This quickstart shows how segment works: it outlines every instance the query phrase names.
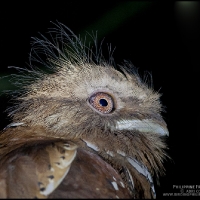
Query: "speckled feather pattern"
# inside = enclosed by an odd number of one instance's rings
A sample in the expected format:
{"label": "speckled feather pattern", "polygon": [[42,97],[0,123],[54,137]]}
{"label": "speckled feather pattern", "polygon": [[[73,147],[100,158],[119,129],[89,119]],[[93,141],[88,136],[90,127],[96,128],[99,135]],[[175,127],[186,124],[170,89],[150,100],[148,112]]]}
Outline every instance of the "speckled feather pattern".
{"label": "speckled feather pattern", "polygon": [[[126,62],[115,69],[112,57],[106,62],[100,50],[96,54],[88,47],[63,24],[57,23],[51,34],[55,34],[55,39],[50,41],[42,35],[42,39],[34,38],[31,56],[30,69],[22,70],[24,81],[18,84],[23,87],[14,100],[15,105],[7,110],[17,127],[7,127],[0,135],[0,170],[0,183],[3,187],[0,191],[4,197],[16,197],[19,193],[23,196],[23,191],[12,195],[4,190],[8,183],[6,167],[13,165],[17,166],[24,162],[35,167],[31,168],[33,179],[31,187],[24,187],[27,183],[24,178],[19,185],[19,191],[21,183],[26,197],[44,197],[60,197],[56,193],[61,187],[63,198],[65,187],[79,188],[79,184],[71,186],[75,168],[80,168],[79,164],[85,165],[83,161],[78,162],[77,158],[85,160],[80,156],[85,155],[89,160],[92,168],[96,160],[102,158],[97,165],[110,166],[108,172],[112,174],[117,173],[122,184],[126,189],[127,197],[140,198],[138,197],[148,198],[155,197],[153,184],[147,174],[158,177],[164,172],[163,161],[167,156],[165,152],[166,147],[165,140],[160,131],[164,129],[163,133],[168,133],[166,124],[160,115],[163,110],[159,94],[141,80],[134,67],[131,63]],[[104,114],[97,112],[91,106],[88,101],[91,96],[98,92],[107,94],[113,99],[114,111]],[[43,65],[50,70],[50,74],[34,69],[34,63]],[[116,193],[116,182],[110,180],[112,190],[115,191],[113,198],[117,197],[124,198]],[[67,149],[62,145],[71,143],[75,147],[71,150]],[[75,193],[68,191],[72,196],[65,194],[69,198],[76,198]],[[45,54],[46,60],[41,59],[40,55]],[[54,174],[50,174],[50,169],[55,169]],[[85,187],[84,196],[88,197]],[[99,175],[106,176],[97,170]],[[45,145],[45,149],[41,149],[41,145]],[[37,160],[33,158],[37,152]],[[24,155],[20,161],[19,155]],[[23,174],[23,168],[18,171]],[[100,184],[95,179],[94,184]],[[77,188],[77,198],[83,193],[78,194]],[[40,167],[45,171],[40,172]],[[105,193],[101,197],[106,198]],[[74,181],[78,181],[75,176]]]}

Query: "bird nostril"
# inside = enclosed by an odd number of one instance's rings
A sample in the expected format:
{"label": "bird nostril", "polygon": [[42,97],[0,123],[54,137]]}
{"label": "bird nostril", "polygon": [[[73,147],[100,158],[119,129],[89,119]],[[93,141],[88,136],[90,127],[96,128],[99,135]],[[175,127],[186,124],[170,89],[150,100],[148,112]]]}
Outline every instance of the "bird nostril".
{"label": "bird nostril", "polygon": [[100,99],[99,101],[100,105],[105,107],[105,106],[109,105],[108,104],[107,100],[103,99]]}

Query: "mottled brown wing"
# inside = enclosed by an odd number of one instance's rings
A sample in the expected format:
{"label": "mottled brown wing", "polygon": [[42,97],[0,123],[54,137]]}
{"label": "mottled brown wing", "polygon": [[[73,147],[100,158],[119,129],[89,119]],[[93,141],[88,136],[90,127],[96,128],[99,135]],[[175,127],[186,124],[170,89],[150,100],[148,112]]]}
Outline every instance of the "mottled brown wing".
{"label": "mottled brown wing", "polygon": [[17,127],[13,128],[9,128],[0,134],[0,198],[81,198],[129,198],[130,196],[129,192],[126,188],[119,174],[107,163],[96,154],[77,147],[77,145],[69,141],[68,142],[54,141],[47,137],[43,128],[39,127],[29,128],[31,127]]}
{"label": "mottled brown wing", "polygon": [[128,190],[125,186],[119,174],[107,163],[97,155],[88,151],[81,149],[77,149],[77,155],[71,166],[69,172],[63,181],[53,193],[48,198],[112,198],[110,199],[117,198],[131,198],[130,194]]}
{"label": "mottled brown wing", "polygon": [[[66,176],[70,168],[71,164],[74,159],[76,155],[77,147],[75,144],[68,142],[54,142],[39,144],[35,143],[29,146],[25,144],[22,146],[11,151],[7,148],[7,154],[3,149],[7,147],[0,147],[0,198],[47,198],[49,194],[53,192]],[[9,138],[9,131],[7,136]]]}

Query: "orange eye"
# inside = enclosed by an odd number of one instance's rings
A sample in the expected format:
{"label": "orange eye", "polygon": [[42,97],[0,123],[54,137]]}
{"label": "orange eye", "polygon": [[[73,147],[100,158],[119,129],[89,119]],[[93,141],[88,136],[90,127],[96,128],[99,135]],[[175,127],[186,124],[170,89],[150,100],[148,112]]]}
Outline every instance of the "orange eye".
{"label": "orange eye", "polygon": [[90,97],[89,102],[96,110],[104,114],[106,114],[112,112],[114,108],[114,105],[113,100],[111,96],[105,93],[101,92],[93,94],[93,95]]}

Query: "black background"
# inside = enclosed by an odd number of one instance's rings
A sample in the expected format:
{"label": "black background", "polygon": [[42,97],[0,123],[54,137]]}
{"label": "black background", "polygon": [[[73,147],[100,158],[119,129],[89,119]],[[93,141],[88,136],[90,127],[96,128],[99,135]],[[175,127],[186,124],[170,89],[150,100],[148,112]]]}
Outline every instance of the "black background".
{"label": "black background", "polygon": [[[144,2],[140,3],[135,1],[131,3],[128,12],[126,6],[131,2],[100,2],[68,1],[65,3],[59,1],[40,3],[33,1],[25,4],[13,3],[4,4],[0,5],[0,77],[14,72],[6,67],[11,66],[25,67],[28,60],[28,54],[31,48],[30,44],[31,38],[39,35],[38,32],[45,34],[49,28],[55,27],[50,21],[54,22],[57,20],[68,26],[76,34],[94,31],[98,30],[100,40],[104,38],[104,44],[111,43],[113,48],[116,47],[114,54],[116,62],[120,64],[124,59],[129,60],[138,68],[141,74],[145,71],[152,73],[154,88],[163,94],[161,100],[166,107],[166,112],[162,114],[168,125],[170,135],[168,143],[170,149],[169,153],[173,161],[169,161],[165,163],[166,169],[166,176],[161,178],[161,186],[157,188],[157,196],[162,197],[165,192],[176,192],[172,185],[200,185],[200,175],[199,168],[200,150],[199,146],[200,142],[198,123],[200,119],[199,114],[199,97],[200,39],[200,15],[199,2]],[[9,123],[9,118],[3,112],[8,105],[8,99],[3,93],[0,97],[0,130]],[[0,79],[0,90],[13,89],[8,81]],[[118,24],[113,27],[112,24]]]}

